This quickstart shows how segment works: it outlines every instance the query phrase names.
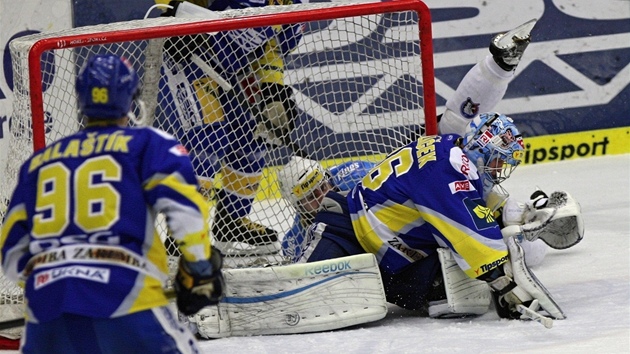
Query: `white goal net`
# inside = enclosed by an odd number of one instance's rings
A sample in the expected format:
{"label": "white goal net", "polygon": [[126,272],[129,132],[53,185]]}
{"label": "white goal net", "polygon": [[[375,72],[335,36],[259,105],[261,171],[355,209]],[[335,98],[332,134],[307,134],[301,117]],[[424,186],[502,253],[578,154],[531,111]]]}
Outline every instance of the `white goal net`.
{"label": "white goal net", "polygon": [[[294,156],[309,157],[328,167],[354,158],[377,162],[387,153],[425,133],[436,133],[435,103],[430,16],[427,7],[419,0],[396,0],[385,2],[327,2],[298,5],[273,6],[216,12],[216,19],[163,17],[79,28],[18,38],[10,43],[14,75],[14,107],[10,127],[8,161],[0,187],[0,217],[4,218],[7,202],[15,185],[19,166],[32,152],[82,128],[82,119],[78,113],[74,83],[78,70],[90,55],[112,53],[126,57],[140,74],[145,109],[134,107],[135,115],[146,117],[138,123],[159,127],[177,136],[189,150],[212,209],[210,223],[214,240],[226,255],[226,267],[255,266],[265,263],[280,264],[290,262],[286,252],[259,252],[261,243],[281,241],[294,222],[295,210],[280,195],[275,173]],[[22,302],[21,290],[0,275],[0,305]],[[260,108],[270,102],[279,102],[291,122],[269,119],[266,126]],[[170,243],[164,221],[159,220],[157,226],[169,254],[176,258],[177,253]],[[248,30],[266,28],[275,34],[262,44]],[[284,82],[285,90],[266,89],[265,82]],[[247,63],[244,70],[231,71],[230,64]],[[256,48],[248,53],[243,48],[254,44]],[[222,80],[232,87],[222,86]]]}

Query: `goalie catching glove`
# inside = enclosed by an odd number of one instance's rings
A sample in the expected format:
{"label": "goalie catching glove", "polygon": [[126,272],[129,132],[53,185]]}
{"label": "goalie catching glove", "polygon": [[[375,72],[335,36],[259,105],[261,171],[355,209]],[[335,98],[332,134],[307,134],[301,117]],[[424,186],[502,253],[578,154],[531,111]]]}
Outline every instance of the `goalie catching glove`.
{"label": "goalie catching glove", "polygon": [[[251,103],[254,98],[258,104],[260,113],[258,134],[266,138],[275,145],[286,144],[290,139],[290,133],[294,129],[296,120],[298,115],[297,107],[292,97],[293,93],[291,88],[282,84],[267,82],[260,83],[258,86],[252,85],[251,78],[247,78],[247,86],[243,88]],[[242,87],[245,81],[241,80]]]}
{"label": "goalie catching glove", "polygon": [[571,195],[563,191],[557,191],[548,196],[543,192],[539,190],[534,192],[527,203],[519,203],[510,198],[505,202],[502,213],[504,226],[519,225],[520,229],[515,233],[506,236],[512,236],[523,237],[530,242],[540,239],[553,249],[564,249],[574,246],[582,240],[584,233],[584,228],[580,205]]}
{"label": "goalie catching glove", "polygon": [[187,262],[181,256],[177,274],[175,278],[174,288],[177,294],[177,299],[176,301],[178,309],[184,315],[189,316],[194,314],[204,307],[217,304],[222,299],[225,286],[223,276],[221,271],[222,265],[222,256],[219,250],[212,246],[210,258],[208,260],[193,262]]}

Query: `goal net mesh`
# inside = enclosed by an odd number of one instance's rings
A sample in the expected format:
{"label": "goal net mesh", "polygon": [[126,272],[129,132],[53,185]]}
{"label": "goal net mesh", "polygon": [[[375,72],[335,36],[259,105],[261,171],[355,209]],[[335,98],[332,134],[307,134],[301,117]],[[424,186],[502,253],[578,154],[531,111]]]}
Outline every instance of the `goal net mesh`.
{"label": "goal net mesh", "polygon": [[[77,98],[74,87],[77,72],[91,55],[112,53],[125,57],[137,70],[141,79],[143,105],[134,105],[135,124],[159,127],[181,139],[190,152],[202,186],[211,206],[210,223],[214,240],[226,256],[226,267],[241,267],[289,263],[295,250],[276,247],[293,224],[296,211],[280,194],[276,174],[295,155],[319,161],[325,167],[356,159],[378,162],[388,153],[424,134],[424,125],[435,128],[435,104],[429,15],[423,3],[412,0],[398,0],[384,3],[322,3],[230,10],[215,13],[216,19],[188,19],[164,17],[78,28],[52,33],[44,33],[16,39],[10,45],[14,74],[14,106],[10,126],[8,158],[0,188],[1,197],[0,216],[3,220],[16,180],[19,167],[35,150],[83,128],[83,119],[77,110]],[[0,305],[22,303],[22,291],[0,274]],[[271,119],[273,131],[266,126],[262,115],[274,116],[267,111],[255,112],[269,102],[275,102],[286,111],[291,110],[289,122]],[[170,240],[163,217],[158,217],[156,226],[172,259],[176,260],[178,252]],[[277,35],[261,45],[248,29],[270,27]],[[233,88],[231,92],[200,65],[191,64],[193,56],[203,61]],[[265,91],[265,84],[276,80],[289,89],[284,96],[274,91]],[[290,27],[299,29],[296,43],[283,42],[297,37],[278,34]],[[244,61],[246,70],[230,71],[227,64]],[[239,50],[253,44],[257,49],[238,57]],[[239,101],[237,92],[242,92],[248,102]],[[226,49],[215,44],[222,40],[229,44]],[[225,55],[232,55],[228,61],[217,59]]]}

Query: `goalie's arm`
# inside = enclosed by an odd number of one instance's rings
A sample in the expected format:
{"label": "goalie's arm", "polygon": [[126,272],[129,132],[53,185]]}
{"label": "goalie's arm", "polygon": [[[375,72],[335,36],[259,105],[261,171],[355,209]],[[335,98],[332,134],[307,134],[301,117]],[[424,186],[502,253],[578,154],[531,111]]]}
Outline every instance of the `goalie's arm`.
{"label": "goalie's arm", "polygon": [[288,134],[282,134],[274,125],[270,120],[265,117],[256,104],[252,104],[247,98],[241,87],[238,85],[233,85],[222,77],[208,64],[201,58],[195,54],[192,54],[190,58],[192,62],[196,64],[207,75],[220,85],[219,86],[228,94],[236,98],[240,104],[248,109],[251,113],[258,121],[262,121],[268,130],[275,132],[279,132],[277,136],[281,138],[283,144],[290,148],[295,154],[301,157],[308,158],[308,154],[296,143],[289,139]]}

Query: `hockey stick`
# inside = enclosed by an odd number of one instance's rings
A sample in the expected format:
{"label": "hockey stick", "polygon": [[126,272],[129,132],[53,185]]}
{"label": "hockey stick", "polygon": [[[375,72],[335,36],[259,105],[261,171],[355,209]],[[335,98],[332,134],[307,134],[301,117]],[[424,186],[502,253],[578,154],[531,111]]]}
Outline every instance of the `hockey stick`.
{"label": "hockey stick", "polygon": [[529,319],[539,323],[543,325],[544,327],[549,329],[553,327],[553,319],[552,319],[541,314],[531,308],[538,308],[538,300],[534,300],[530,306],[531,307],[527,307],[519,303],[516,307],[517,311],[522,314],[525,319]]}
{"label": "hockey stick", "polygon": [[205,61],[195,54],[190,54],[191,61],[197,65],[206,74],[221,86],[222,89],[228,94],[236,98],[242,106],[246,107],[255,118],[258,121],[262,122],[268,130],[272,132],[281,139],[282,143],[290,149],[299,157],[308,158],[308,154],[296,143],[291,140],[288,134],[281,134],[278,128],[274,127],[272,123],[267,119],[264,116],[257,105],[250,102],[245,95],[242,89],[239,85],[233,85],[222,77],[209,65]]}
{"label": "hockey stick", "polygon": [[25,319],[23,318],[20,318],[16,319],[0,322],[0,331],[24,326],[25,324]]}
{"label": "hockey stick", "polygon": [[[0,322],[0,331],[19,327],[23,327],[25,324],[25,319],[23,316],[22,318],[18,318],[10,320]],[[170,288],[164,290],[164,293],[168,300],[176,298],[176,293],[174,289]]]}

